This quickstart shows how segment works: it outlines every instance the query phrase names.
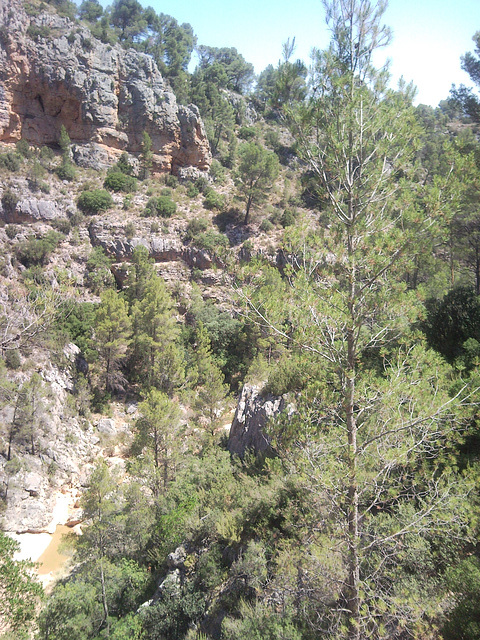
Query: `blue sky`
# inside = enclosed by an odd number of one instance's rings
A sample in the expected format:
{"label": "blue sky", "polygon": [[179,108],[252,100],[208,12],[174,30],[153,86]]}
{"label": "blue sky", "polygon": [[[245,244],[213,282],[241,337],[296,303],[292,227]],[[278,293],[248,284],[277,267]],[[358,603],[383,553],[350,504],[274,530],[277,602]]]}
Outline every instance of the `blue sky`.
{"label": "blue sky", "polygon": [[[213,46],[233,46],[250,62],[254,64],[257,74],[269,64],[276,65],[281,56],[282,41],[295,36],[297,46],[295,57],[302,58],[308,64],[311,47],[323,48],[328,44],[329,36],[325,25],[323,6],[319,0],[141,0],[144,6],[151,5],[158,13],[162,12],[174,16],[180,23],[187,22],[191,24],[198,38],[198,43]],[[452,83],[472,85],[469,78],[460,68],[460,56],[467,51],[473,51],[472,35],[480,28],[480,0],[390,0],[384,21],[393,29],[394,38],[384,55],[390,57],[392,75],[395,82],[402,74],[407,81],[413,81],[418,89],[417,102],[434,105],[447,97]]]}

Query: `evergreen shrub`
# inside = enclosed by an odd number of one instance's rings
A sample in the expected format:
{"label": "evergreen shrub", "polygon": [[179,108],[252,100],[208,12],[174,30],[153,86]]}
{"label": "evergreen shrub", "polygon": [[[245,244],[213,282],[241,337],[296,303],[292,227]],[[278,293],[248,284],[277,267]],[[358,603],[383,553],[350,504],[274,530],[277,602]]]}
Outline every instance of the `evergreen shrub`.
{"label": "evergreen shrub", "polygon": [[177,206],[168,196],[151,197],[146,205],[143,215],[146,217],[152,217],[159,216],[165,218],[169,218],[175,214]]}
{"label": "evergreen shrub", "polygon": [[87,214],[95,214],[108,209],[113,205],[113,200],[111,194],[104,190],[97,189],[90,191],[88,190],[83,192],[79,197],[77,201],[77,205],[80,210],[81,211]]}

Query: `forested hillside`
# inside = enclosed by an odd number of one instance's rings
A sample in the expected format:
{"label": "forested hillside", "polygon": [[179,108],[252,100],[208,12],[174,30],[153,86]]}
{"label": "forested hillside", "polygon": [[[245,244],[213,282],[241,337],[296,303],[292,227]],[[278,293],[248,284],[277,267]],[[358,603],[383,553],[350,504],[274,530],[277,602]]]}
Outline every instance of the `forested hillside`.
{"label": "forested hillside", "polygon": [[[392,89],[388,69],[373,66],[374,53],[391,41],[385,2],[324,0],[331,41],[325,50],[314,49],[310,68],[295,58],[295,39],[279,44],[282,59],[256,77],[253,66],[235,49],[198,44],[193,27],[131,0],[117,0],[106,10],[95,0],[22,1],[13,9],[0,0],[0,220],[0,638],[51,640],[381,640],[480,640],[479,426],[480,376],[480,31],[473,37],[477,48],[459,61],[472,78],[472,87],[454,87],[437,108],[413,105],[415,88],[403,82]],[[18,558],[15,536],[52,534],[57,524],[70,527],[59,550],[67,556],[55,574]],[[189,72],[194,50],[199,64]]]}

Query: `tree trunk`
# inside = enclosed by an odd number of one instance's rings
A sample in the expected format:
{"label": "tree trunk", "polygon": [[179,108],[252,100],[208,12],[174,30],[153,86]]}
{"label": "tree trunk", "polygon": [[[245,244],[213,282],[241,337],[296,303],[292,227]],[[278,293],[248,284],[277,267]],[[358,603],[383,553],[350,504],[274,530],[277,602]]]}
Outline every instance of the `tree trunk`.
{"label": "tree trunk", "polygon": [[103,561],[104,560],[100,559],[100,574],[101,580],[102,598],[102,602],[104,613],[104,620],[101,626],[105,625],[106,633],[107,637],[109,637],[109,623],[108,618],[109,614],[106,593],[105,580],[103,568]]}
{"label": "tree trunk", "polygon": [[478,244],[475,247],[475,279],[476,287],[475,285],[476,295],[479,296],[480,294],[480,248]]}
{"label": "tree trunk", "polygon": [[244,224],[247,225],[248,223],[250,209],[252,204],[253,196],[249,196],[247,200],[246,213],[245,212]]}
{"label": "tree trunk", "polygon": [[[357,319],[355,307],[356,297],[356,271],[353,240],[352,236],[349,232],[347,239],[350,266],[349,301],[349,325],[347,329],[347,365],[345,373],[345,389],[344,396],[346,425],[348,437],[348,466],[349,472],[347,506],[348,532],[348,559],[347,563],[348,579],[348,600],[347,607],[350,613],[348,636],[349,640],[360,640],[360,597],[359,593],[360,585],[359,556],[359,514],[357,468],[357,427],[355,413],[356,342],[355,332]],[[354,210],[350,209],[353,220]]]}

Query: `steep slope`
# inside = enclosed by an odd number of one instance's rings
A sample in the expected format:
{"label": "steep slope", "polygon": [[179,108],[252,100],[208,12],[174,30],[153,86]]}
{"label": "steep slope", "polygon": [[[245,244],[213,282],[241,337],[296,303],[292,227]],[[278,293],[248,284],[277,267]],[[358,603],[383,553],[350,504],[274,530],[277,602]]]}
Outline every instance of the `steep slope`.
{"label": "steep slope", "polygon": [[138,52],[104,44],[94,38],[89,30],[55,14],[44,12],[29,17],[21,4],[7,0],[0,0],[0,141],[14,142],[22,138],[35,145],[54,144],[58,143],[61,125],[65,127],[72,141],[77,144],[76,161],[84,166],[106,166],[119,151],[140,152],[143,132],[147,132],[153,141],[153,167],[156,172],[178,173],[182,167],[193,167],[203,171],[208,170],[211,160],[209,144],[196,106],[178,106],[175,96],[161,75],[152,58]]}

